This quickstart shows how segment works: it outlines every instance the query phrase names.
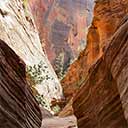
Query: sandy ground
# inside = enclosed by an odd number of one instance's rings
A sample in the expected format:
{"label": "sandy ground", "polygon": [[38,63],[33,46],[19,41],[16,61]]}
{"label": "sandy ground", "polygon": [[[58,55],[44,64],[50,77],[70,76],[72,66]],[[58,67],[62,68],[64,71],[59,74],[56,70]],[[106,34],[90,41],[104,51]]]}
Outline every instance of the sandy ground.
{"label": "sandy ground", "polygon": [[42,124],[41,128],[77,128],[76,117],[74,116],[70,116],[62,118],[58,117],[46,118],[42,120]]}

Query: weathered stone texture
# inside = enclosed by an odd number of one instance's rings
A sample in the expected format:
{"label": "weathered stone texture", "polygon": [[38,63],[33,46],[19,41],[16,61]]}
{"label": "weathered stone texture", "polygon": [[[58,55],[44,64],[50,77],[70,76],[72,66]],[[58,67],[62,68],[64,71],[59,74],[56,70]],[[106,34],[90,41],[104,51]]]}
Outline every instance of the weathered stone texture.
{"label": "weathered stone texture", "polygon": [[89,67],[94,64],[97,60],[97,59],[101,57],[104,51],[106,46],[109,45],[111,39],[113,35],[117,29],[122,20],[128,13],[128,0],[96,0],[96,3],[94,9],[94,15],[92,23],[88,31],[87,38],[87,45],[85,49],[81,52],[78,58],[70,67],[66,75],[66,76],[61,82],[64,89],[64,93],[65,93],[67,99],[70,99],[73,95],[78,89],[82,82],[85,81],[86,77],[87,76]]}
{"label": "weathered stone texture", "polygon": [[39,94],[44,96],[46,101],[50,104],[53,98],[57,99],[61,99],[63,97],[62,88],[56,75],[51,65],[48,60],[47,55],[44,54],[36,27],[33,21],[34,21],[32,16],[29,10],[28,1],[29,0],[1,0],[0,3],[0,39],[4,40],[16,53],[25,63],[27,68],[30,67],[38,67],[40,63],[42,64],[41,71],[41,76],[46,79],[41,82],[35,85],[35,87]]}
{"label": "weathered stone texture", "polygon": [[1,40],[0,41],[0,128],[40,128],[42,118],[40,109],[37,102],[33,96],[31,91],[27,83],[25,73],[25,64],[6,43]]}
{"label": "weathered stone texture", "polygon": [[[86,45],[86,38],[87,30],[91,22],[92,18],[93,7],[94,1],[92,0],[44,0],[30,0],[30,4],[36,23],[37,26],[40,33],[40,39],[41,37],[43,47],[45,47],[48,57],[60,79],[62,78],[60,74],[60,73],[64,74],[66,70],[69,66],[72,61],[73,60],[78,56],[81,50],[83,50]],[[60,54],[64,54],[60,58],[59,63],[56,63],[56,58],[58,58]],[[61,65],[62,66],[57,66],[57,65]]]}
{"label": "weathered stone texture", "polygon": [[127,111],[128,105],[128,93],[127,89],[128,87],[127,82],[128,76],[127,72],[128,68],[128,58],[127,60],[128,52],[128,19],[124,19],[126,20],[118,27],[118,29],[113,36],[111,41],[106,49],[104,54],[93,64],[89,70],[88,74],[80,89],[76,95],[75,94],[73,106],[75,115],[77,116],[78,122],[78,127],[81,128],[95,128],[127,128],[128,126],[127,122],[128,120],[128,109]]}

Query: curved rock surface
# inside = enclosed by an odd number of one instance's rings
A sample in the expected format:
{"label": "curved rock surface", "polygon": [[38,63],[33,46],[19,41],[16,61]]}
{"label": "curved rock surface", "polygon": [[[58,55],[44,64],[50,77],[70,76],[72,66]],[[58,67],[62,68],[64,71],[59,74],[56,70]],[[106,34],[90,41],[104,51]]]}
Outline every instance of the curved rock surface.
{"label": "curved rock surface", "polygon": [[78,56],[81,50],[83,50],[86,45],[86,36],[87,30],[91,22],[92,18],[93,2],[94,4],[93,0],[42,0],[30,0],[29,2],[37,25],[40,33],[40,39],[41,37],[43,47],[45,47],[47,55],[55,70],[59,77],[62,78],[63,75],[65,71],[72,61],[73,60]]}
{"label": "curved rock surface", "polygon": [[65,77],[61,82],[64,89],[64,93],[68,101],[78,89],[80,86],[85,80],[88,73],[88,71],[89,67],[95,63],[100,56],[102,56],[104,50],[106,45],[109,45],[109,43],[118,26],[122,20],[122,18],[126,16],[128,13],[128,1],[126,0],[102,0],[96,0],[96,3],[94,9],[94,15],[91,27],[89,28],[87,36],[87,45],[85,49],[81,52],[78,58],[70,67]]}
{"label": "curved rock surface", "polygon": [[37,102],[33,96],[29,86],[27,83],[25,73],[25,64],[7,44],[1,40],[0,41],[0,128],[40,128],[42,119],[41,112],[40,110]]}
{"label": "curved rock surface", "polygon": [[96,61],[98,57],[102,55],[105,46],[108,45],[119,24],[122,20],[128,13],[128,1],[126,0],[110,0],[112,1],[106,0],[96,0],[96,3],[94,9],[94,15],[92,24],[89,30],[87,39],[88,43],[87,45],[88,49],[86,52],[88,52],[87,64],[91,64]]}
{"label": "curved rock surface", "polygon": [[85,127],[92,128],[116,128],[127,128],[128,126],[128,75],[127,71],[128,71],[128,24],[128,18],[125,18],[121,23],[117,30],[114,34],[107,48],[106,49],[104,54],[93,64],[89,70],[88,74],[85,81],[81,84],[81,87],[77,94],[75,95],[73,103],[74,112],[77,117],[78,121],[78,127],[81,128],[87,128]]}
{"label": "curved rock surface", "polygon": [[[27,0],[1,0],[0,3],[0,39],[4,40],[16,53],[16,54],[20,56],[23,61],[24,59],[25,64],[27,65],[27,69],[32,69],[26,72],[32,75],[33,72],[35,74],[32,76],[36,83],[36,86],[34,86],[37,90],[39,94],[43,96],[48,104],[50,104],[50,103],[53,98],[56,99],[60,99],[63,97],[62,88],[54,71],[42,49],[37,30],[34,24],[32,15],[29,11]],[[37,76],[38,73],[40,77]],[[37,69],[41,68],[40,69],[40,70]]]}

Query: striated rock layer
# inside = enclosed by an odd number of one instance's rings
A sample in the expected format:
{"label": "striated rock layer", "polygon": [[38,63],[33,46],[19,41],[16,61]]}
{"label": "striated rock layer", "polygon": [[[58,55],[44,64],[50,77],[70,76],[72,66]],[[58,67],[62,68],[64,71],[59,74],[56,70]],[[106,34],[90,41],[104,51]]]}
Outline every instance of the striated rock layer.
{"label": "striated rock layer", "polygon": [[42,119],[40,110],[38,104],[33,96],[31,91],[27,83],[25,73],[25,64],[15,53],[6,43],[1,40],[0,41],[0,128],[40,128],[41,124],[41,119]]}
{"label": "striated rock layer", "polygon": [[92,18],[93,2],[94,4],[93,0],[29,0],[30,5],[32,10],[32,12],[40,33],[40,37],[42,41],[42,44],[45,49],[49,59],[60,79],[62,77],[65,72],[65,71],[72,61],[73,60],[78,56],[81,50],[83,50],[86,45],[86,36],[87,30],[91,22]]}
{"label": "striated rock layer", "polygon": [[86,75],[87,77],[89,67],[94,64],[96,60],[102,56],[104,49],[105,51],[104,47],[109,44],[110,41],[112,36],[115,32],[123,17],[125,17],[128,13],[128,0],[104,0],[96,0],[96,3],[94,9],[94,15],[91,27],[89,28],[87,36],[87,45],[85,49],[81,52],[78,58],[70,67],[66,76],[61,82],[64,89],[64,93],[68,101],[71,98],[75,92],[79,89],[80,85],[86,80]]}
{"label": "striated rock layer", "polygon": [[122,18],[128,14],[128,1],[126,0],[110,0],[112,1],[106,0],[96,0],[96,4],[94,10],[94,15],[92,24],[89,30],[87,39],[88,43],[87,49],[89,49],[85,52],[88,52],[87,64],[91,64],[100,56],[101,56],[105,46],[108,45],[112,36],[115,32],[119,24],[122,20]]}
{"label": "striated rock layer", "polygon": [[85,81],[81,84],[81,87],[77,94],[76,94],[74,98],[73,103],[74,112],[77,117],[78,121],[78,127],[81,128],[127,128],[128,126],[128,75],[127,70],[128,72],[128,18],[125,18],[121,23],[117,30],[114,34],[104,54],[93,64],[89,70],[88,74]]}
{"label": "striated rock layer", "polygon": [[37,30],[34,24],[33,19],[30,12],[29,13],[29,8],[27,2],[29,0],[1,0],[0,3],[0,39],[4,40],[16,53],[18,55],[22,58],[27,66],[27,71],[36,84],[32,86],[37,89],[38,93],[44,97],[45,97],[45,100],[49,105],[53,98],[54,99],[61,99],[63,96],[62,89],[57,77],[54,71],[42,49]]}

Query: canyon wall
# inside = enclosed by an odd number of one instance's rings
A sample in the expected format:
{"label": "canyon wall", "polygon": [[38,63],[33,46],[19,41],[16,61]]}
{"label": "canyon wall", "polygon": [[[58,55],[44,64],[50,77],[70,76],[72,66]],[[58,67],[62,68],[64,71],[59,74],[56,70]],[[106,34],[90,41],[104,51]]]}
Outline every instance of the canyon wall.
{"label": "canyon wall", "polygon": [[57,77],[54,71],[47,58],[47,55],[44,54],[39,38],[37,30],[33,21],[33,18],[29,10],[27,0],[1,0],[0,5],[0,39],[1,39],[7,43],[25,63],[27,68],[26,67],[26,71],[34,82],[36,84],[32,85],[38,92],[40,96],[41,95],[45,101],[47,105],[47,108],[50,109],[50,102],[54,99],[61,99],[63,96],[62,89]]}
{"label": "canyon wall", "polygon": [[92,24],[89,30],[87,39],[88,45],[87,51],[88,53],[87,64],[91,64],[100,56],[101,56],[104,50],[104,48],[110,41],[112,36],[115,32],[118,26],[122,20],[122,18],[128,14],[128,1],[126,0],[110,0],[112,1],[106,0],[96,0],[96,2],[94,10],[94,16]]}
{"label": "canyon wall", "polygon": [[41,122],[42,118],[40,109],[38,104],[33,95],[29,85],[27,83],[25,73],[25,64],[7,44],[1,40],[0,41],[0,128],[40,128],[41,126]]}
{"label": "canyon wall", "polygon": [[81,52],[77,60],[72,64],[71,65],[65,77],[61,82],[64,89],[64,93],[68,101],[70,100],[74,93],[78,90],[81,85],[86,79],[88,73],[89,67],[95,63],[100,56],[102,56],[103,53],[105,49],[105,46],[109,45],[109,43],[113,34],[114,34],[123,17],[125,17],[128,13],[128,1],[126,0],[110,0],[112,1],[106,0],[96,0],[95,3],[94,11],[94,15],[92,23],[88,31],[87,38],[87,45],[85,49]]}
{"label": "canyon wall", "polygon": [[90,25],[92,19],[93,5],[93,0],[43,0],[29,0],[29,1],[34,18],[37,26],[40,33],[40,38],[42,42],[42,48],[43,46],[46,50],[47,55],[55,70],[55,71],[60,79],[62,79],[65,72],[74,59],[76,59],[80,52],[80,51],[84,49],[86,45],[86,35],[88,28]]}
{"label": "canyon wall", "polygon": [[80,89],[74,98],[73,103],[74,112],[77,117],[78,121],[78,127],[81,128],[87,128],[85,127],[92,128],[92,127],[99,128],[127,128],[128,126],[128,109],[127,111],[128,105],[128,84],[127,86],[128,80],[128,73],[127,75],[128,66],[128,18],[125,18],[121,23],[117,30],[112,37],[112,38],[108,46],[104,52],[104,53],[91,67],[85,81],[82,84]]}

